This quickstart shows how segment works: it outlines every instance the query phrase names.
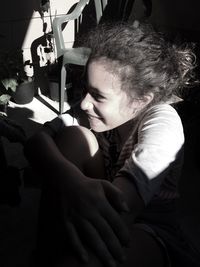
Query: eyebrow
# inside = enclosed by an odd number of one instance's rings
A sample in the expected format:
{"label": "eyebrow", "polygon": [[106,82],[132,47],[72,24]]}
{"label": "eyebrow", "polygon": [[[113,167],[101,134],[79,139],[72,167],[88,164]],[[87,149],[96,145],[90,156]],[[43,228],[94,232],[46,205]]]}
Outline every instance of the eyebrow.
{"label": "eyebrow", "polygon": [[102,97],[106,97],[110,95],[108,93],[99,91],[99,89],[90,85],[87,83],[86,82],[86,86],[89,90],[90,89],[95,93],[102,96]]}

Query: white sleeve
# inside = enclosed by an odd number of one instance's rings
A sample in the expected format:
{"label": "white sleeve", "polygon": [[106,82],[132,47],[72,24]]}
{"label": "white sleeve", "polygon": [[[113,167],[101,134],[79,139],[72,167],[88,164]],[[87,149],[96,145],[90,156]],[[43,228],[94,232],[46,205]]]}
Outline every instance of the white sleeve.
{"label": "white sleeve", "polygon": [[121,171],[125,172],[134,179],[137,188],[145,203],[147,204],[158,189],[165,177],[166,171],[172,168],[174,162],[176,161],[178,154],[183,146],[184,142],[184,134],[181,120],[174,108],[166,104],[161,104],[151,108],[145,115],[140,123],[138,130],[138,141],[133,150],[130,158],[126,162]]}

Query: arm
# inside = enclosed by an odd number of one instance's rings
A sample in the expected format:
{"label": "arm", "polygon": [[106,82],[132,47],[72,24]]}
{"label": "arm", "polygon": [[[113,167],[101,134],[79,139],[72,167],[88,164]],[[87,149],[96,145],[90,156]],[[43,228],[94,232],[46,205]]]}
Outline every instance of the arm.
{"label": "arm", "polygon": [[145,115],[139,125],[137,133],[137,144],[135,144],[130,156],[126,161],[124,165],[117,175],[113,183],[124,192],[124,196],[129,207],[132,211],[134,219],[151,200],[156,193],[159,193],[160,187],[170,172],[170,178],[174,185],[174,191],[175,189],[175,185],[178,178],[178,173],[174,174],[173,167],[176,171],[181,167],[179,163],[181,158],[179,157],[184,141],[183,129],[181,121],[177,113],[171,106],[162,104],[151,108]]}
{"label": "arm", "polygon": [[138,193],[134,184],[131,180],[126,177],[117,177],[113,182],[114,185],[122,192],[123,192],[123,196],[127,204],[128,208],[130,212],[127,215],[127,212],[125,216],[123,213],[123,218],[127,224],[129,223],[128,221],[130,216],[131,216],[131,220],[134,220],[139,213],[144,209],[145,205],[143,200],[139,194]]}
{"label": "arm", "polygon": [[64,214],[66,229],[73,247],[82,259],[87,258],[87,253],[84,246],[85,240],[82,241],[79,237],[79,233],[76,228],[77,224],[81,232],[85,233],[88,245],[107,266],[113,258],[120,261],[123,257],[123,252],[121,246],[127,243],[128,237],[128,232],[120,217],[119,212],[126,209],[123,205],[122,196],[120,191],[110,183],[104,180],[98,179],[93,179],[87,176],[74,164],[63,155],[52,137],[46,131],[41,131],[32,137],[27,143],[25,147],[25,153],[31,164],[45,176],[46,181],[50,183],[53,187],[59,191],[64,203],[67,203],[67,211],[66,204],[63,205],[65,209]]}

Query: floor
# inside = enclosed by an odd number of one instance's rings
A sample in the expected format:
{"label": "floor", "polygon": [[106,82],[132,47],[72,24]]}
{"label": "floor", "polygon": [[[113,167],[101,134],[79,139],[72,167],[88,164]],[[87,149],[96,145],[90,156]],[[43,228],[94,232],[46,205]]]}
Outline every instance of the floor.
{"label": "floor", "polygon": [[[0,205],[0,267],[30,267],[32,252],[34,248],[36,235],[37,217],[40,195],[40,189],[36,183],[25,180],[21,178],[20,194],[21,198],[20,204],[12,207],[8,205]],[[180,189],[182,196],[180,203],[180,215],[183,220],[183,225],[188,236],[196,246],[200,249],[200,166],[197,155],[197,147],[200,147],[198,139],[200,135],[199,127],[200,123],[199,115],[197,116],[193,105],[184,106],[180,107],[180,113],[184,121],[184,125],[186,133],[186,153],[185,157],[186,163],[183,170],[183,175],[180,184]],[[11,102],[8,111],[8,116],[23,126],[27,136],[31,136],[45,122],[52,119],[57,116],[56,110],[58,110],[58,103],[43,96],[37,97],[30,103],[26,105],[17,105]],[[4,140],[8,162],[21,170],[22,175],[24,168],[28,167],[28,163],[24,157],[21,145],[10,143],[6,140]]]}

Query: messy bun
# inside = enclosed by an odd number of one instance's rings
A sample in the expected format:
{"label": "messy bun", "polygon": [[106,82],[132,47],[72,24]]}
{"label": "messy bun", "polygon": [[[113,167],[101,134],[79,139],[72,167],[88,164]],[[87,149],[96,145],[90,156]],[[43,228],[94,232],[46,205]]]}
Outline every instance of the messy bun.
{"label": "messy bun", "polygon": [[177,48],[177,61],[179,64],[179,71],[181,76],[180,87],[192,86],[195,81],[195,75],[194,71],[193,71],[196,66],[196,57],[194,53],[192,52],[192,48],[187,45],[189,44],[186,44],[185,47]]}

